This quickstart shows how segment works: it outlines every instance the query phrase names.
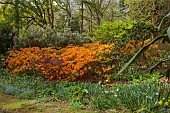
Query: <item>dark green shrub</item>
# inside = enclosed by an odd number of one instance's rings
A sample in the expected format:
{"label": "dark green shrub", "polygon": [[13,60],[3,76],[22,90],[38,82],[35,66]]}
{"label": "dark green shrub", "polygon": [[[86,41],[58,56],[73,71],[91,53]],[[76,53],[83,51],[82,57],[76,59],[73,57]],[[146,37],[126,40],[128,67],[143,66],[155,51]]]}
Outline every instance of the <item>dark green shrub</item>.
{"label": "dark green shrub", "polygon": [[128,32],[125,36],[132,40],[134,40],[138,42],[143,41],[147,39],[151,38],[152,33],[155,33],[157,31],[157,27],[156,27],[150,22],[144,22],[140,21],[138,22],[133,22],[133,26],[132,28],[127,30],[127,32]]}

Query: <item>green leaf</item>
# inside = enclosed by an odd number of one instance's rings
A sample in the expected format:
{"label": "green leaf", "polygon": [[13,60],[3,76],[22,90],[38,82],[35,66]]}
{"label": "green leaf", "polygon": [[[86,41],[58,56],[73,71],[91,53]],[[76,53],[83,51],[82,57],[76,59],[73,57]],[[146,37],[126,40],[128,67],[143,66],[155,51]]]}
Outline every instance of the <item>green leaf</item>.
{"label": "green leaf", "polygon": [[169,26],[167,32],[169,39],[170,42],[170,28]]}
{"label": "green leaf", "polygon": [[159,36],[154,39],[146,45],[139,50],[130,60],[129,62],[125,64],[123,68],[118,72],[118,76],[119,75],[128,67],[138,58],[141,54],[147,50],[148,50],[149,46],[158,40],[159,40],[166,37],[168,35],[162,35],[164,36]]}
{"label": "green leaf", "polygon": [[165,16],[166,17],[170,16],[170,12]]}
{"label": "green leaf", "polygon": [[164,17],[163,18],[161,21],[161,22],[158,27],[158,30],[160,30],[160,28],[164,19],[169,16],[170,16],[170,12]]}

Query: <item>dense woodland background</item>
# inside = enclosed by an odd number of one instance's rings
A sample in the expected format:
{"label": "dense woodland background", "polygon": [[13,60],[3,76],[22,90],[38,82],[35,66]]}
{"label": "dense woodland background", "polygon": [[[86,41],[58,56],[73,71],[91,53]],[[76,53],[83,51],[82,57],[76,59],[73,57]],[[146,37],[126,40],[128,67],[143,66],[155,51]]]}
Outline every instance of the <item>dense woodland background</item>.
{"label": "dense woodland background", "polygon": [[[1,52],[10,47],[13,48],[19,48],[21,45],[26,47],[31,46],[64,46],[68,45],[67,43],[78,43],[90,42],[95,40],[105,42],[113,41],[119,39],[123,40],[128,38],[129,39],[141,40],[142,41],[151,37],[153,38],[160,34],[159,33],[156,28],[160,22],[163,17],[170,11],[170,0],[0,0],[0,12],[1,37],[5,35],[9,35],[8,38],[0,38],[2,45]],[[170,21],[168,18],[164,25],[162,30],[168,27]],[[40,44],[44,37],[48,37],[48,44],[43,40],[45,44]],[[61,44],[53,44],[54,37]],[[65,39],[67,35],[69,35],[69,39]]]}
{"label": "dense woodland background", "polygon": [[[35,113],[32,111],[45,113],[62,111],[69,112],[80,112],[89,111],[103,113],[121,113],[147,113],[145,112],[164,113],[170,113],[170,85],[166,83],[170,82],[170,0],[0,0],[0,110],[22,112]],[[21,99],[15,104],[12,98],[9,94]],[[22,99],[35,99],[31,103],[20,101]],[[43,103],[41,108],[39,102],[51,102],[48,106]],[[76,109],[71,109],[71,106],[75,106]]]}
{"label": "dense woodland background", "polygon": [[[145,45],[151,40],[158,36],[166,33],[166,31],[170,24],[170,19],[166,17],[163,22],[160,30],[158,32],[158,26],[163,18],[169,13],[170,9],[170,0],[0,0],[0,26],[1,24],[0,33],[0,52],[3,54],[10,50],[19,50],[20,48],[37,47],[43,48],[47,47],[51,47],[55,49],[59,50],[70,45],[83,45],[83,44],[99,42],[101,44],[113,44],[117,46],[111,49],[111,45],[108,46],[112,52],[106,52],[106,54],[101,52],[102,50],[105,51],[106,46],[92,45],[99,48],[102,47],[100,51],[93,48],[93,51],[97,51],[102,54],[105,54],[105,57],[98,55],[106,60],[105,65],[111,65],[113,71],[116,72],[121,69],[121,68],[141,47]],[[145,54],[142,54],[142,58],[140,58],[136,64],[139,65],[134,69],[139,68],[143,68],[139,70],[146,70],[150,66],[159,61],[157,58],[165,58],[168,56],[170,48],[165,39],[161,42],[157,42],[159,45],[153,45],[149,48],[149,52]],[[69,51],[78,51],[75,47],[74,50]],[[147,63],[152,60],[154,60],[150,63]],[[153,50],[154,48],[159,50]],[[61,50],[62,52],[67,50]],[[113,64],[117,64],[114,67]],[[81,54],[81,51],[78,53]]]}

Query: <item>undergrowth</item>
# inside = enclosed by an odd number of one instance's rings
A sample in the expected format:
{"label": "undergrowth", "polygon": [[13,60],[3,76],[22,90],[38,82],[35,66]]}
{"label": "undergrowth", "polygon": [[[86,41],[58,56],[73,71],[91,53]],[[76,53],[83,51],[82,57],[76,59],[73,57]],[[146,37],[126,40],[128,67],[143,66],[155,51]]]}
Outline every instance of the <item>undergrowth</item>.
{"label": "undergrowth", "polygon": [[[88,105],[95,107],[95,108],[100,110],[119,109],[121,108],[129,110],[129,112],[134,112],[147,110],[148,111],[153,111],[155,112],[160,110],[163,108],[165,108],[164,103],[169,104],[169,100],[168,100],[170,89],[170,85],[164,84],[160,84],[160,82],[150,82],[141,83],[137,82],[137,83],[133,82],[130,84],[114,84],[110,87],[109,85],[104,85],[99,83],[67,82],[56,83],[51,81],[49,81],[40,77],[32,76],[23,76],[23,77],[15,75],[2,74],[0,77],[0,89],[1,93],[3,93],[7,94],[14,95],[19,98],[28,99],[35,99],[41,102],[53,101],[64,100],[69,101],[71,105],[78,107],[83,108]],[[161,106],[160,104],[161,100],[163,104]],[[157,107],[153,109],[154,106],[158,106]],[[167,108],[170,106],[166,107]]]}

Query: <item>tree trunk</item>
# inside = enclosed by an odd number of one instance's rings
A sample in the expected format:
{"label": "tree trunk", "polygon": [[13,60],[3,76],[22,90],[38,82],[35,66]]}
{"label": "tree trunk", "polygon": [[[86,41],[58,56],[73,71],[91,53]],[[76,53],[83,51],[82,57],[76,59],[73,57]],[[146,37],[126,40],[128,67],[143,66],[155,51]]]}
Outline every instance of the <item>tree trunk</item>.
{"label": "tree trunk", "polygon": [[83,24],[84,16],[84,12],[83,8],[84,8],[83,0],[81,2],[81,21],[80,34],[83,34],[83,28],[84,22]]}
{"label": "tree trunk", "polygon": [[15,22],[16,26],[15,24],[16,30],[16,36],[19,37],[19,6],[18,8],[19,4],[19,0],[15,0]]}
{"label": "tree trunk", "polygon": [[14,11],[15,9],[15,31],[14,32],[15,36],[11,38],[13,38],[12,46],[11,44],[12,48],[16,47],[16,45],[18,45],[19,31],[19,0],[15,0],[14,9],[15,7]]}
{"label": "tree trunk", "polygon": [[[152,24],[155,25],[158,23],[158,15],[159,5],[159,1],[158,0],[154,0],[153,3],[152,15],[151,20]],[[154,32],[151,33],[151,37],[152,39],[156,37],[157,36],[157,32],[152,31]]]}

